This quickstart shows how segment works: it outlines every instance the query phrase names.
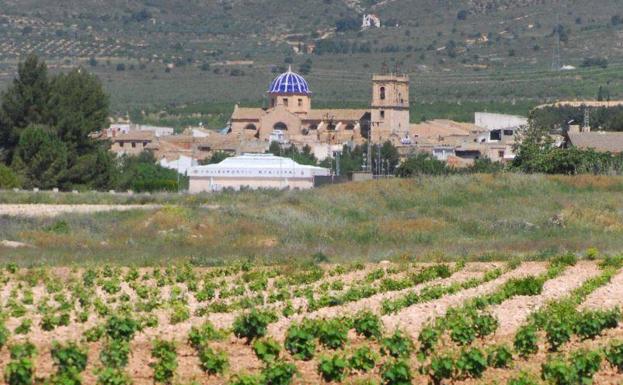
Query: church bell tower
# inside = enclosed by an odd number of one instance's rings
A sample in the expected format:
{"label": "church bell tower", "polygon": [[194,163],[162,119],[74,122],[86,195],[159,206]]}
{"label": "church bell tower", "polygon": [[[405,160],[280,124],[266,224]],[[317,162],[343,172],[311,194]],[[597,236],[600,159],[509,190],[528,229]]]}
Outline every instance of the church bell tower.
{"label": "church bell tower", "polygon": [[410,117],[409,112],[409,77],[405,74],[382,74],[380,75],[373,75],[372,84],[371,118],[372,142],[378,143],[386,141],[393,137],[400,139],[408,136],[409,132]]}

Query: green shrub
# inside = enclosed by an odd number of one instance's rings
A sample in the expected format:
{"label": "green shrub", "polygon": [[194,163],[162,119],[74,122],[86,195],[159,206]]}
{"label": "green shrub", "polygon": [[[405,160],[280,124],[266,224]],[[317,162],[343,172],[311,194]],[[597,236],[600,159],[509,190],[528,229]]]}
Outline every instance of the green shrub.
{"label": "green shrub", "polygon": [[269,337],[259,340],[254,341],[253,346],[254,352],[258,358],[262,361],[266,363],[274,362],[279,356],[281,349],[280,344],[274,339]]}
{"label": "green shrub", "polygon": [[287,385],[291,384],[293,377],[297,372],[296,367],[294,364],[286,362],[279,362],[279,361],[269,365],[263,369],[261,374],[263,379],[263,385]]}
{"label": "green shrub", "polygon": [[353,319],[353,326],[357,334],[365,336],[367,338],[380,338],[382,331],[382,323],[379,317],[375,314],[367,310],[358,312]]}
{"label": "green shrub", "polygon": [[322,345],[330,349],[338,349],[343,347],[347,340],[348,334],[348,326],[342,321],[338,319],[332,319],[328,320],[319,321],[316,332],[319,340]]}
{"label": "green shrub", "polygon": [[623,373],[623,342],[619,341],[612,341],[609,345],[605,350],[605,356],[610,365],[617,369],[619,373]]}
{"label": "green shrub", "polygon": [[383,338],[381,342],[381,350],[382,354],[391,356],[396,358],[403,357],[409,357],[413,349],[413,343],[411,339],[400,330],[396,330],[393,335]]}
{"label": "green shrub", "polygon": [[73,342],[63,345],[57,342],[53,342],[53,346],[51,352],[53,362],[59,372],[65,372],[72,371],[81,372],[85,370],[87,363],[87,350],[78,346]]}
{"label": "green shrub", "polygon": [[533,296],[538,295],[542,293],[544,283],[544,279],[539,277],[529,276],[524,278],[513,278],[508,280],[504,285],[502,289],[507,299],[514,296]]}
{"label": "green shrub", "polygon": [[580,384],[576,371],[561,358],[559,356],[554,358],[550,358],[547,362],[542,364],[541,369],[541,376],[543,380],[553,385],[563,385]]}
{"label": "green shrub", "polygon": [[499,325],[498,321],[493,315],[489,314],[478,314],[473,320],[476,331],[477,336],[480,338],[493,334],[497,329]]}
{"label": "green shrub", "polygon": [[134,335],[139,329],[139,325],[137,321],[131,318],[126,316],[113,315],[108,318],[105,327],[106,333],[110,339],[119,339],[129,341],[133,339]]}
{"label": "green shrub", "polygon": [[8,189],[17,188],[21,186],[21,182],[19,177],[14,171],[7,166],[0,162],[0,189]]}
{"label": "green shrub", "polygon": [[210,341],[216,341],[221,340],[225,337],[225,333],[222,331],[217,329],[210,321],[205,321],[200,327],[192,326],[188,336],[188,340],[190,344],[193,348],[198,349],[205,344]]}
{"label": "green shrub", "polygon": [[105,367],[114,368],[123,368],[127,365],[130,352],[130,347],[128,342],[123,340],[111,340],[104,346],[100,352],[100,360]]}
{"label": "green shrub", "polygon": [[6,344],[9,338],[10,334],[9,330],[8,330],[4,324],[0,321],[0,349]]}
{"label": "green shrub", "polygon": [[623,265],[623,255],[618,255],[616,256],[606,256],[599,264],[600,268],[605,269],[609,268],[620,269]]}
{"label": "green shrub", "polygon": [[538,342],[537,331],[535,327],[531,325],[527,325],[520,328],[515,336],[514,341],[514,348],[522,357],[526,357],[530,355],[535,354],[538,350]]}
{"label": "green shrub", "polygon": [[366,372],[374,369],[379,358],[378,354],[373,351],[369,346],[362,346],[355,351],[349,360],[349,364],[351,368],[359,371]]}
{"label": "green shrub", "polygon": [[438,356],[434,356],[431,361],[428,371],[430,377],[432,382],[437,385],[442,383],[443,380],[452,378],[454,374],[455,363],[453,359],[450,355],[442,355]]}
{"label": "green shrub", "polygon": [[121,369],[107,367],[100,370],[97,374],[97,385],[131,385],[132,382],[129,376]]}
{"label": "green shrub", "polygon": [[512,362],[513,358],[511,350],[507,346],[502,345],[496,346],[490,349],[487,357],[487,361],[490,366],[497,368],[508,368]]}
{"label": "green shrub", "polygon": [[105,332],[105,327],[102,325],[98,325],[100,326],[95,326],[84,331],[83,335],[84,339],[88,342],[95,342],[99,340],[104,334]]}
{"label": "green shrub", "polygon": [[11,361],[7,363],[4,369],[4,375],[7,385],[32,385],[33,381],[34,368],[32,360],[36,351],[34,345],[29,342],[25,342],[25,343],[13,345],[10,349],[10,355]]}
{"label": "green shrub", "polygon": [[309,325],[303,323],[301,324],[292,324],[288,329],[285,341],[285,347],[296,359],[309,360],[314,356],[316,345],[314,334]]}
{"label": "green shrub", "polygon": [[347,360],[341,355],[336,354],[330,357],[321,357],[318,364],[317,369],[319,373],[324,380],[328,382],[342,382],[347,373],[348,364]]}
{"label": "green shrub", "polygon": [[475,340],[477,330],[476,330],[472,320],[468,317],[464,315],[462,315],[455,319],[450,326],[450,337],[452,341],[462,346],[468,345]]}
{"label": "green shrub", "polygon": [[171,324],[177,324],[185,321],[189,319],[191,315],[189,310],[187,306],[183,303],[179,301],[175,301],[172,307],[171,312],[169,319]]}
{"label": "green shrub", "polygon": [[546,337],[550,347],[550,351],[557,351],[564,344],[569,341],[573,333],[572,325],[564,319],[555,315],[551,315],[545,326]]}
{"label": "green shrub", "polygon": [[583,339],[593,339],[601,334],[604,329],[611,328],[616,328],[621,317],[619,309],[614,309],[609,311],[598,310],[590,311],[585,311],[579,314],[578,315],[575,321],[574,329],[575,333]]}
{"label": "green shrub", "polygon": [[534,378],[533,380],[532,376],[525,372],[521,372],[518,376],[512,378],[508,381],[507,385],[538,385],[538,383]]}
{"label": "green shrub", "polygon": [[574,266],[577,262],[577,257],[575,254],[571,253],[567,253],[567,254],[556,256],[551,259],[550,262],[551,265],[570,266]]}
{"label": "green shrub", "polygon": [[229,382],[228,385],[261,385],[262,383],[262,377],[258,375],[241,374],[239,375],[234,375]]}
{"label": "green shrub", "polygon": [[271,312],[264,312],[254,309],[248,313],[240,315],[234,320],[233,331],[236,336],[240,338],[246,338],[249,345],[253,339],[264,337],[266,334],[268,324],[275,321],[277,318],[275,314]]}
{"label": "green shrub", "polygon": [[171,384],[178,366],[177,354],[175,344],[172,342],[161,340],[155,340],[152,347],[151,354],[153,358],[157,360],[156,362],[151,365],[154,370],[153,378],[156,383]]}
{"label": "green shrub", "polygon": [[207,346],[203,346],[199,352],[199,358],[201,367],[207,374],[212,375],[219,375],[223,374],[229,363],[228,357],[226,353],[222,351],[216,351],[216,352]]}
{"label": "green shrub", "polygon": [[579,350],[571,354],[571,367],[574,369],[581,384],[590,384],[595,373],[599,371],[602,359],[600,352],[596,351]]}
{"label": "green shrub", "polygon": [[412,377],[410,367],[407,361],[402,359],[394,361],[389,361],[384,364],[381,369],[381,377],[383,385],[411,385]]}
{"label": "green shrub", "polygon": [[431,352],[437,343],[439,339],[441,333],[438,329],[431,325],[426,325],[421,331],[418,337],[418,341],[420,345],[419,349],[421,353],[427,354]]}
{"label": "green shrub", "polygon": [[32,359],[28,357],[24,357],[19,359],[15,359],[6,364],[4,371],[4,376],[5,380],[8,385],[33,385],[33,377],[34,369]]}
{"label": "green shrub", "polygon": [[459,371],[464,377],[480,378],[482,374],[486,369],[488,364],[487,359],[485,355],[480,349],[476,348],[472,348],[467,350],[462,351],[459,357],[456,362],[456,367]]}

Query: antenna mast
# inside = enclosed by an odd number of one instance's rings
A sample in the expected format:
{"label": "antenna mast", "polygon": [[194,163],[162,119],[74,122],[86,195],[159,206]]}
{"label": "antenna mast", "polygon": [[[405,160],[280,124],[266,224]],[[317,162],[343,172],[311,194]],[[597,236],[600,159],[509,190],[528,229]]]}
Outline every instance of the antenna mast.
{"label": "antenna mast", "polygon": [[556,21],[557,20],[554,33],[555,37],[555,44],[553,50],[552,64],[551,67],[552,71],[560,71],[562,66],[561,66],[560,43],[560,30],[562,27],[560,23],[560,17],[558,12]]}

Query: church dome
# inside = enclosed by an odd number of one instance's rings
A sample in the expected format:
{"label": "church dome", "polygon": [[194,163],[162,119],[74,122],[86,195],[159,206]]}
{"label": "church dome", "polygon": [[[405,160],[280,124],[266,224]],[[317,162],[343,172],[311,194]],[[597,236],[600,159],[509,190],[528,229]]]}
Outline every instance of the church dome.
{"label": "church dome", "polygon": [[307,95],[311,94],[308,84],[304,78],[300,75],[291,71],[290,67],[288,71],[278,76],[272,81],[268,90],[268,93],[273,94],[298,94]]}

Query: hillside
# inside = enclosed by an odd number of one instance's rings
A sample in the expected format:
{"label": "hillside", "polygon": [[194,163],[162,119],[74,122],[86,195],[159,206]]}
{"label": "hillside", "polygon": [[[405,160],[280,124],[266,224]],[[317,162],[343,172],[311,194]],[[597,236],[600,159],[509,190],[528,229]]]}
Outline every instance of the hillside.
{"label": "hillside", "polygon": [[[165,1],[161,0],[89,1],[2,1],[0,7],[0,84],[5,84],[13,76],[17,59],[30,51],[46,57],[54,66],[61,69],[82,64],[100,75],[112,96],[113,108],[120,113],[139,108],[188,103],[207,103],[206,112],[217,103],[261,104],[266,86],[273,76],[291,63],[295,70],[306,72],[318,102],[364,105],[368,102],[370,73],[381,71],[382,64],[411,74],[413,99],[427,104],[442,101],[499,101],[511,105],[521,100],[540,101],[560,98],[595,97],[599,86],[605,87],[613,98],[623,95],[623,48],[620,43],[623,24],[617,0],[601,0],[596,2],[511,0],[331,0],[315,1],[291,0]],[[575,71],[551,72],[552,54],[556,41],[554,30],[561,31],[561,63],[578,67]],[[379,14],[384,27],[359,31],[360,16],[364,11]],[[315,53],[304,53],[314,45]]]}
{"label": "hillside", "polygon": [[[14,260],[24,264],[41,262],[41,250],[45,250],[45,262],[55,264],[66,264],[108,261],[147,263],[161,262],[174,258],[188,258],[203,264],[218,264],[224,261],[251,258],[273,262],[305,259],[316,253],[324,253],[331,261],[388,259],[405,255],[425,260],[464,257],[471,259],[506,259],[516,254],[542,258],[567,251],[582,253],[592,246],[604,252],[619,252],[623,246],[623,204],[620,198],[623,188],[623,179],[616,177],[550,177],[535,175],[502,174],[422,178],[336,185],[308,191],[277,192],[273,191],[191,196],[185,195],[136,195],[127,197],[104,194],[1,193],[0,201],[4,203],[155,203],[164,205],[159,208],[121,212],[104,212],[87,214],[67,213],[52,217],[0,215],[0,240],[24,242],[35,247],[19,249],[0,248],[0,257],[7,261]],[[44,210],[35,206],[31,211],[43,214]]]}

